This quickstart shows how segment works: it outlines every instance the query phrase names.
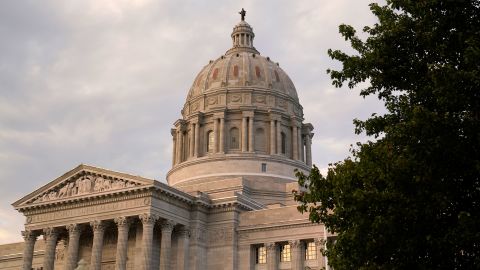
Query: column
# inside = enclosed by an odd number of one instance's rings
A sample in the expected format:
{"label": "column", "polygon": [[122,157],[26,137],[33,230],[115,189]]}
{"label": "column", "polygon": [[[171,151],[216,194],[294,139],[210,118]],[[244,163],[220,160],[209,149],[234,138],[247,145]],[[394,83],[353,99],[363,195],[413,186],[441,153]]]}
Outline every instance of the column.
{"label": "column", "polygon": [[254,122],[253,115],[249,117],[248,122],[248,136],[249,134],[248,141],[248,150],[249,152],[253,152],[254,150],[254,124],[253,126]]}
{"label": "column", "polygon": [[241,133],[242,141],[242,152],[246,152],[247,150],[247,117],[245,116],[243,116],[242,121],[242,135]]}
{"label": "column", "polygon": [[152,254],[153,246],[153,233],[154,225],[158,217],[152,214],[146,213],[144,214],[138,215],[143,225],[142,246],[142,270],[151,270],[153,265],[152,259],[153,253]]}
{"label": "column", "polygon": [[294,123],[292,128],[293,142],[293,158],[294,160],[298,160],[298,128],[296,124],[297,123]]}
{"label": "column", "polygon": [[218,129],[218,120],[216,117],[214,120],[214,138],[213,153],[217,153],[218,151],[218,141],[217,139],[219,134]]}
{"label": "column", "polygon": [[224,148],[225,144],[224,140],[225,138],[225,123],[224,125],[225,120],[223,116],[221,119],[220,117],[220,130],[219,147],[219,151],[220,153],[224,153],[225,152]]}
{"label": "column", "polygon": [[173,228],[175,224],[174,222],[170,220],[166,220],[161,223],[161,241],[160,262],[160,270],[170,270],[171,250],[171,239]]}
{"label": "column", "polygon": [[267,270],[277,270],[278,266],[278,258],[277,251],[278,249],[276,244],[274,243],[266,243],[265,245],[267,252]]}
{"label": "column", "polygon": [[301,134],[301,128],[299,128],[297,129],[298,135],[297,133],[298,141],[298,147],[299,160],[304,161],[303,146],[303,142]]}
{"label": "column", "polygon": [[173,142],[172,155],[172,166],[176,164],[176,131],[175,129],[171,129],[171,133]]}
{"label": "column", "polygon": [[181,134],[179,128],[177,128],[176,133],[176,162],[178,165],[181,161],[181,155],[182,151],[181,142]]}
{"label": "column", "polygon": [[324,267],[326,268],[326,261],[324,256],[322,253],[322,249],[323,251],[325,247],[325,243],[326,243],[324,239],[318,238],[319,239],[315,239],[316,250],[316,254],[319,267],[321,270],[323,266]]}
{"label": "column", "polygon": [[272,155],[276,153],[275,148],[275,122],[274,120],[270,120],[270,154]]}
{"label": "column", "polygon": [[53,270],[54,268],[54,263],[56,246],[58,237],[58,233],[56,228],[50,227],[49,228],[45,228],[43,231],[43,236],[45,240],[45,250],[43,266],[43,270]]}
{"label": "column", "polygon": [[117,226],[118,232],[117,243],[116,254],[115,259],[116,257],[116,262],[115,269],[118,270],[126,270],[127,253],[128,243],[128,234],[131,222],[129,221],[131,220],[126,217],[119,217],[114,219],[115,222]]}
{"label": "column", "polygon": [[23,254],[23,265],[22,269],[25,270],[31,270],[32,268],[32,264],[34,252],[34,248],[35,244],[38,234],[37,232],[29,230],[22,231],[22,233],[25,242]]}
{"label": "column", "polygon": [[190,231],[188,227],[182,226],[178,231],[178,244],[177,249],[178,247],[177,256],[177,269],[180,270],[188,270],[189,260],[189,245]]}
{"label": "column", "polygon": [[311,134],[306,134],[305,153],[306,151],[306,163],[310,168],[312,165],[311,146]]}
{"label": "column", "polygon": [[197,123],[195,123],[195,139],[194,152],[194,156],[197,157],[199,156],[199,149],[200,145],[199,138],[199,131],[200,125],[197,121]]}
{"label": "column", "polygon": [[68,231],[69,235],[69,239],[67,253],[66,261],[65,266],[65,270],[74,270],[77,266],[78,258],[79,246],[79,242],[81,234],[81,228],[79,224],[70,224],[65,227]]}
{"label": "column", "polygon": [[192,123],[190,123],[189,136],[189,158],[192,158],[194,155],[194,124]]}
{"label": "column", "polygon": [[303,246],[303,242],[298,240],[291,240],[293,241],[289,241],[289,242],[291,249],[292,260],[291,263],[291,269],[294,270],[303,270],[303,266],[305,258],[305,255],[303,254],[304,250]]}
{"label": "column", "polygon": [[281,132],[281,120],[277,120],[276,126],[276,130],[277,148],[277,154],[282,154],[282,149]]}
{"label": "column", "polygon": [[93,232],[93,240],[91,256],[90,266],[89,270],[100,270],[102,261],[103,244],[105,228],[104,221],[98,220],[96,220],[89,223],[92,228]]}

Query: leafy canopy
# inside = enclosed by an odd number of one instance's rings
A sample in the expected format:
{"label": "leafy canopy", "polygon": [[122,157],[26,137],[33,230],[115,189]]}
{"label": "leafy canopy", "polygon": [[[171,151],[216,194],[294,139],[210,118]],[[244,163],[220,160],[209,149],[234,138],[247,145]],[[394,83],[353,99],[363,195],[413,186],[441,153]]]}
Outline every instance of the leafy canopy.
{"label": "leafy canopy", "polygon": [[375,95],[384,103],[387,112],[383,115],[374,115],[364,121],[355,119],[355,132],[368,134],[377,140],[358,144],[352,150],[352,157],[330,165],[326,177],[314,166],[309,175],[297,172],[302,191],[294,192],[301,212],[309,212],[310,221],[324,223],[327,229],[337,235],[336,242],[328,242],[326,253],[332,266],[337,269],[480,269],[480,75],[480,1],[470,0],[388,0],[385,5],[370,4],[371,10],[379,22],[363,29],[368,37],[363,41],[352,26],[344,25],[339,26],[340,33],[357,53],[350,55],[338,50],[328,50],[329,57],[344,64],[341,70],[327,70],[335,86],[354,88],[364,81],[369,85],[360,91],[361,96]]}

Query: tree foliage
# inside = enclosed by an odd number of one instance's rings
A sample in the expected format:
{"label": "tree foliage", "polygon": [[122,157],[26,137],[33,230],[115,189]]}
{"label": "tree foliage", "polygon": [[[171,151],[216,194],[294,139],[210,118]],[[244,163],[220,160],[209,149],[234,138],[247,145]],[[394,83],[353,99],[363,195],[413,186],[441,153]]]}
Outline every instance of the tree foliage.
{"label": "tree foliage", "polygon": [[337,235],[336,243],[328,243],[326,253],[332,266],[337,269],[480,269],[480,32],[480,1],[469,0],[388,0],[385,5],[370,4],[371,11],[378,19],[378,23],[363,29],[367,36],[363,41],[352,26],[344,25],[339,26],[340,33],[356,52],[352,55],[336,50],[328,50],[329,57],[344,64],[341,70],[328,70],[334,85],[339,88],[345,84],[352,89],[364,81],[368,86],[358,92],[362,96],[375,95],[385,104],[386,114],[372,116],[365,120],[354,119],[355,132],[372,136],[376,140],[357,144],[352,150],[352,156],[331,165],[325,177],[314,166],[309,175],[296,172],[303,190],[295,193],[295,199],[300,202],[299,211],[308,213],[311,221],[324,223],[327,229]]}

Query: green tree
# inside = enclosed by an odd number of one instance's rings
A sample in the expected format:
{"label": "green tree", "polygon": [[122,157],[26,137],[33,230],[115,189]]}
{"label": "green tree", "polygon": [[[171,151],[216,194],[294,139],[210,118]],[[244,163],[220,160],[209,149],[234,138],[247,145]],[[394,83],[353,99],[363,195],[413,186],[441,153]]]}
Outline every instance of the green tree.
{"label": "green tree", "polygon": [[346,83],[350,89],[365,81],[368,86],[359,91],[361,96],[375,95],[385,104],[386,114],[373,116],[363,121],[354,119],[356,134],[364,133],[375,140],[353,146],[351,157],[330,165],[326,176],[321,175],[317,167],[313,167],[309,175],[296,172],[302,190],[294,193],[301,212],[308,212],[311,221],[324,223],[328,230],[338,235],[335,243],[328,243],[326,253],[330,263],[336,270],[345,269],[480,269],[480,48],[480,1],[472,0],[388,0],[384,5],[370,4],[370,9],[379,21],[372,26],[363,28],[367,38],[361,40],[352,26],[344,25],[339,26],[340,33],[356,52],[350,55],[338,50],[328,50],[329,57],[342,63],[342,70],[328,70],[334,86],[341,87]]}

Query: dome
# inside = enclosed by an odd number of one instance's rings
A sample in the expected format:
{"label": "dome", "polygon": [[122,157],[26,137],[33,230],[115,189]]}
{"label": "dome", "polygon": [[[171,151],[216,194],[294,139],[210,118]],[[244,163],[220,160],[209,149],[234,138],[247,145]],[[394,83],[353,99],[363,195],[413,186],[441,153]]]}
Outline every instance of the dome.
{"label": "dome", "polygon": [[[197,75],[188,93],[183,112],[184,117],[196,112],[205,112],[219,107],[234,108],[240,104],[254,106],[260,109],[268,109],[277,107],[281,110],[286,110],[302,118],[302,111],[294,84],[285,71],[280,67],[279,63],[261,55],[253,45],[254,34],[251,26],[243,20],[233,28],[232,37],[233,46],[226,53],[215,60],[211,60]],[[252,100],[242,99],[244,93],[249,91],[255,93]],[[227,100],[218,100],[211,95],[224,93]]]}
{"label": "dome", "polygon": [[182,112],[182,118],[176,121],[171,132],[173,140],[173,161],[172,168],[167,175],[167,181],[171,186],[184,188],[211,184],[222,179],[242,178],[246,181],[254,181],[263,185],[295,182],[294,169],[308,173],[311,162],[311,142],[313,126],[303,122],[303,109],[300,104],[294,84],[287,74],[275,61],[261,55],[253,45],[255,35],[252,28],[244,19],[245,13],[242,9],[242,20],[235,25],[231,34],[232,47],[217,59],[209,62],[196,76],[186,98]]}

